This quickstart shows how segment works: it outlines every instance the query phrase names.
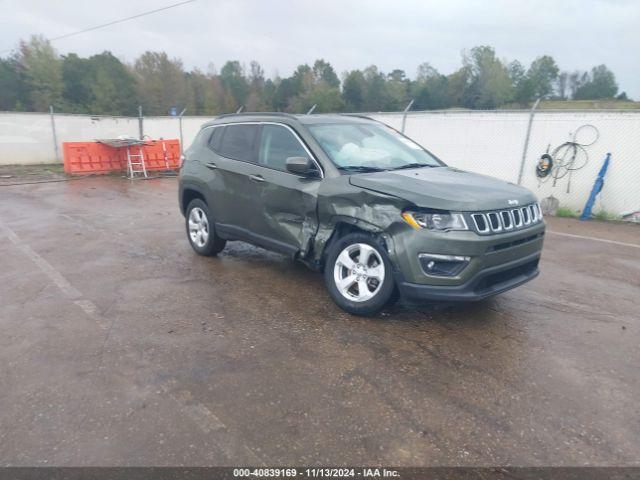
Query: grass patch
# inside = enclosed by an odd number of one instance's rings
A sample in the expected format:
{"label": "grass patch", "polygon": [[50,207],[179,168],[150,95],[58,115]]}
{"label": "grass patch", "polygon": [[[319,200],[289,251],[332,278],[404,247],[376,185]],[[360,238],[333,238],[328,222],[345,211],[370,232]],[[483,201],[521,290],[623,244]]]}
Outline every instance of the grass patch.
{"label": "grass patch", "polygon": [[575,110],[611,109],[620,110],[635,110],[640,108],[640,102],[629,101],[610,99],[605,99],[603,100],[549,100],[541,101],[538,108],[540,110]]}
{"label": "grass patch", "polygon": [[592,214],[592,218],[599,220],[607,221],[618,220],[620,219],[620,216],[611,212],[605,211],[606,210],[602,210],[600,211]]}
{"label": "grass patch", "polygon": [[574,218],[579,216],[578,212],[565,207],[559,207],[556,211],[555,216],[558,217],[570,218]]}
{"label": "grass patch", "polygon": [[[601,210],[593,213],[592,212],[591,219],[603,221],[613,221],[620,220],[620,216],[614,213],[605,210]],[[580,211],[575,210],[565,207],[560,207],[556,210],[555,217],[572,218],[577,218],[581,215]]]}

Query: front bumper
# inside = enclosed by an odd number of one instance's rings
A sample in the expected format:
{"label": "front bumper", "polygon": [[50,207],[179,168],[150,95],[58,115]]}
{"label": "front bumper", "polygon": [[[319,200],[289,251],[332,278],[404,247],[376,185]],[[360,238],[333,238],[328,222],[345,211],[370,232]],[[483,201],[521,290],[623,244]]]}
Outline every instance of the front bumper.
{"label": "front bumper", "polygon": [[464,284],[447,286],[410,283],[405,281],[400,277],[397,282],[398,288],[402,296],[408,299],[419,300],[444,301],[477,301],[501,293],[519,286],[535,278],[539,273],[538,264],[541,253],[537,253],[503,264],[482,269]]}
{"label": "front bumper", "polygon": [[[479,300],[519,286],[538,276],[538,266],[544,239],[545,223],[541,222],[528,228],[515,232],[482,236],[470,231],[450,232],[409,231],[405,230],[395,232],[389,245],[389,252],[395,268],[395,280],[402,295],[407,298],[427,300],[458,301],[470,301]],[[420,254],[433,254],[463,256],[471,258],[468,264],[458,275],[445,277],[426,274],[419,260]]]}

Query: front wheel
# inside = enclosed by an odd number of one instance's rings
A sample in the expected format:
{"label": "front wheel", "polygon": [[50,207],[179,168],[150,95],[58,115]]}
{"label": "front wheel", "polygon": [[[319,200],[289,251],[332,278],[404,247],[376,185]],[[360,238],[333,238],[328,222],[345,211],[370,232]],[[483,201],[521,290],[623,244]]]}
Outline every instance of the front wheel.
{"label": "front wheel", "polygon": [[193,249],[198,253],[205,256],[214,256],[224,249],[226,241],[216,235],[215,229],[213,223],[207,204],[203,201],[199,199],[195,199],[189,203],[186,213],[186,230],[189,241]]}
{"label": "front wheel", "polygon": [[391,264],[383,246],[375,237],[361,233],[353,233],[345,236],[331,245],[328,254],[324,272],[325,283],[330,294],[335,302],[344,310],[352,314],[364,316],[374,315],[393,299],[395,288]]}

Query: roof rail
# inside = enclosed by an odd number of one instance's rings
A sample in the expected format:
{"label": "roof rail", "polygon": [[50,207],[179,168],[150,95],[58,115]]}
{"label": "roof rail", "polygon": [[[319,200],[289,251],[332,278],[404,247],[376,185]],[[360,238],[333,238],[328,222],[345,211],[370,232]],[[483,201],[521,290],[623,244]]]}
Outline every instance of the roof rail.
{"label": "roof rail", "polygon": [[296,118],[295,115],[283,112],[244,112],[240,113],[232,113],[224,114],[214,117],[217,119],[222,118],[242,116],[281,116],[291,118]]}
{"label": "roof rail", "polygon": [[359,118],[370,120],[379,123],[386,125],[385,123],[379,120],[363,114],[353,113],[340,113],[339,115],[343,116]]}
{"label": "roof rail", "polygon": [[354,117],[367,119],[372,120],[376,120],[366,115],[357,113],[339,113],[339,115],[344,116]]}

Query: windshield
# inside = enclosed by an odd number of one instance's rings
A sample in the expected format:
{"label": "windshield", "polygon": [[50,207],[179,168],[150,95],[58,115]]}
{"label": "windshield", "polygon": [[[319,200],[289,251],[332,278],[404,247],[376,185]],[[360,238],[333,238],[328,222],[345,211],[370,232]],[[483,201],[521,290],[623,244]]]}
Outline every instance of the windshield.
{"label": "windshield", "polygon": [[445,165],[416,143],[387,126],[371,124],[333,124],[324,124],[308,125],[310,132],[333,162],[340,170],[365,171],[390,170],[401,168],[437,167]]}

